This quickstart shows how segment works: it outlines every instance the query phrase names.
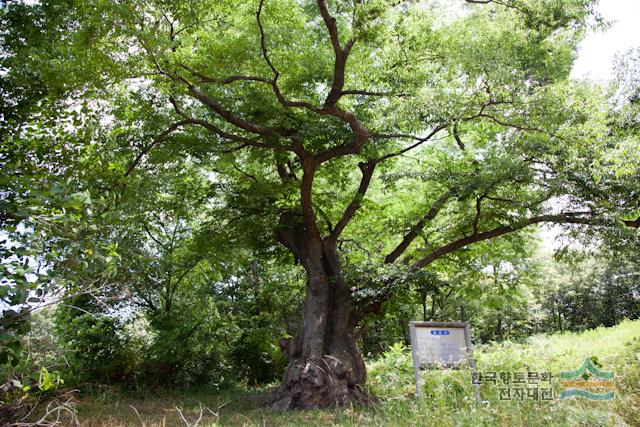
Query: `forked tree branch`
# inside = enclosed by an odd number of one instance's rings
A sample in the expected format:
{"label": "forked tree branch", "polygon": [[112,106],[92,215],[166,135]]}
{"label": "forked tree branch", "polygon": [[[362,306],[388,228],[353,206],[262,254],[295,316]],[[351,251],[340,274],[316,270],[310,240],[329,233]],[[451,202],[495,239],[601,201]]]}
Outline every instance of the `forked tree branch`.
{"label": "forked tree branch", "polygon": [[601,219],[590,216],[586,216],[581,212],[570,212],[556,215],[542,215],[529,218],[518,223],[497,227],[493,229],[464,237],[449,243],[436,249],[413,264],[412,268],[416,269],[420,269],[430,264],[434,261],[448,254],[464,247],[470,244],[490,239],[521,230],[527,226],[540,223],[573,224],[598,225],[606,223]]}
{"label": "forked tree branch", "polygon": [[429,210],[410,230],[392,252],[385,257],[385,263],[388,264],[395,262],[406,250],[414,240],[418,237],[421,230],[426,226],[427,222],[433,220],[437,215],[446,202],[454,194],[450,191],[448,191],[444,194],[433,203]]}
{"label": "forked tree branch", "polygon": [[203,93],[190,83],[188,83],[189,89],[189,93],[203,104],[208,107],[227,122],[237,127],[246,131],[264,136],[273,137],[290,137],[296,132],[292,129],[274,128],[265,126],[251,122],[226,109],[212,97]]}
{"label": "forked tree branch", "polygon": [[329,107],[333,106],[337,103],[341,96],[343,89],[345,77],[345,69],[347,60],[350,52],[355,42],[355,39],[351,39],[346,42],[344,47],[342,47],[339,38],[337,23],[336,19],[329,12],[326,0],[317,0],[317,4],[324,22],[329,34],[331,43],[335,55],[333,82],[330,90],[325,100],[325,107]]}
{"label": "forked tree branch", "polygon": [[371,179],[375,169],[376,163],[375,161],[370,161],[366,163],[363,162],[358,165],[361,171],[362,177],[358,188],[352,200],[343,213],[340,219],[331,233],[329,237],[329,241],[336,242],[338,238],[361,206],[362,202],[371,182]]}
{"label": "forked tree branch", "polygon": [[179,128],[186,125],[190,123],[188,120],[183,120],[173,124],[163,132],[156,137],[152,142],[143,148],[143,149],[135,158],[130,164],[124,174],[125,177],[129,176],[137,166],[145,155],[146,155],[155,147],[166,140],[167,137]]}
{"label": "forked tree branch", "polygon": [[[446,128],[446,124],[442,124],[437,126],[428,134],[424,137],[417,137],[410,135],[404,135],[400,134],[395,136],[399,138],[404,138],[415,139],[416,142],[396,152],[389,153],[377,159],[378,163],[388,159],[402,155],[414,149],[427,142],[441,130]],[[376,135],[376,137],[383,138],[393,138],[395,135]]]}
{"label": "forked tree branch", "polygon": [[218,136],[224,139],[239,143],[241,144],[231,150],[226,151],[235,151],[250,146],[258,148],[268,149],[278,151],[293,151],[293,147],[272,143],[267,143],[224,131],[213,124],[205,120],[193,118],[180,107],[176,99],[170,96],[170,101],[174,108],[177,114],[184,118],[187,123],[201,126]]}
{"label": "forked tree branch", "polygon": [[[474,243],[490,239],[521,230],[530,225],[541,223],[572,224],[597,225],[607,225],[608,221],[592,216],[584,216],[586,212],[568,212],[563,214],[553,215],[543,215],[532,217],[515,224],[497,227],[493,229],[473,235],[458,239],[438,248],[419,260],[410,267],[414,270],[418,270],[423,268],[440,258],[464,247]],[[354,315],[354,319],[358,320],[370,313],[374,313],[379,311],[383,303],[393,296],[397,287],[395,281],[391,280],[382,287],[375,295],[368,299],[357,311]],[[640,225],[640,217],[636,220],[632,221],[622,221],[628,226],[638,228]]]}

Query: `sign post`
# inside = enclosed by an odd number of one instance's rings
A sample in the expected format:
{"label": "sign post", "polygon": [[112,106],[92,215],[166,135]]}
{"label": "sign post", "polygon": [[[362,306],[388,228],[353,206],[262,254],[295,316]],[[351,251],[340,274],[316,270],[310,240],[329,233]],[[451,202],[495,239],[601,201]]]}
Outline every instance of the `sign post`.
{"label": "sign post", "polygon": [[[476,368],[473,356],[469,328],[467,322],[421,322],[413,321],[409,323],[413,362],[416,384],[416,394],[418,398],[422,398],[422,390],[421,369],[439,366],[446,368],[457,368],[466,360],[472,373],[476,375]],[[480,403],[480,398],[478,384],[473,383],[476,400]]]}

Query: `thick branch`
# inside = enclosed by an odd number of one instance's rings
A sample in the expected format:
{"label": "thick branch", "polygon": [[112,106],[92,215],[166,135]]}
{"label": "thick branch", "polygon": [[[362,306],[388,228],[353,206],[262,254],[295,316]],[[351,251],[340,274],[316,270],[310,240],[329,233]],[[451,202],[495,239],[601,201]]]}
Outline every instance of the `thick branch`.
{"label": "thick branch", "polygon": [[350,154],[359,154],[361,149],[369,139],[369,133],[357,116],[351,112],[342,110],[334,106],[320,110],[326,114],[340,118],[350,126],[354,136],[353,140],[349,143],[334,147],[316,155],[315,158],[319,164],[325,162],[334,158]]}
{"label": "thick branch", "polygon": [[374,91],[360,90],[344,90],[340,92],[340,96],[351,95],[369,96],[384,97],[392,96],[399,97],[404,97],[407,95],[403,93],[387,92]]}
{"label": "thick branch", "polygon": [[182,126],[189,124],[189,120],[182,120],[184,121],[177,122],[173,124],[166,130],[159,135],[139,153],[136,157],[131,163],[125,172],[124,176],[126,177],[130,175],[131,173],[140,162],[144,156],[148,154],[153,148],[164,141],[169,135]]}
{"label": "thick branch", "polygon": [[174,98],[170,97],[170,101],[174,107],[176,113],[186,119],[184,122],[201,126],[220,137],[241,144],[232,151],[249,146],[274,150],[277,151],[293,151],[292,147],[276,144],[272,144],[263,142],[227,132],[219,128],[208,121],[194,118],[190,116],[184,111],[182,109]]}
{"label": "thick branch", "polygon": [[340,98],[344,84],[344,78],[346,63],[351,49],[355,41],[354,39],[350,39],[343,48],[340,44],[336,19],[329,13],[326,0],[316,0],[322,17],[329,33],[330,38],[335,57],[334,66],[334,73],[332,86],[328,95],[325,101],[325,107],[334,106]]}
{"label": "thick branch", "polygon": [[273,128],[254,123],[244,119],[223,107],[213,98],[203,93],[192,85],[189,85],[189,93],[216,113],[227,122],[237,127],[250,132],[265,136],[278,137],[287,137],[293,135],[296,131],[289,129],[277,128]]}
{"label": "thick branch", "polygon": [[[505,226],[501,226],[487,231],[458,239],[435,250],[412,265],[412,269],[417,270],[425,267],[441,257],[474,243],[498,237],[513,232],[519,231],[530,225],[548,222],[562,224],[605,225],[612,224],[608,220],[596,217],[587,212],[568,212],[563,214],[553,215],[542,215],[530,218],[518,223]],[[396,286],[395,281],[390,281],[362,306],[355,315],[359,319],[370,313],[378,312],[384,302],[393,296],[395,292]],[[635,220],[623,220],[622,223],[629,227],[640,228],[640,217]]]}
{"label": "thick branch", "polygon": [[274,66],[269,57],[267,48],[266,43],[264,29],[261,22],[261,15],[264,3],[264,0],[260,0],[258,8],[256,15],[257,23],[259,28],[260,34],[260,41],[262,54],[265,61],[274,74],[273,83],[276,87],[276,82],[279,76],[279,72],[277,70]]}
{"label": "thick branch", "polygon": [[149,229],[147,224],[143,221],[143,227],[148,236],[157,244],[162,248],[168,251],[169,249],[166,244],[165,244],[153,235]]}
{"label": "thick branch", "polygon": [[[400,137],[409,137],[417,140],[415,143],[396,152],[387,154],[379,158],[377,162],[380,162],[403,154],[418,147],[428,141],[441,130],[447,126],[445,125],[439,125],[430,132],[427,136],[420,138],[413,137],[409,135],[399,136]],[[388,136],[382,135],[378,135],[378,137],[386,137]]]}
{"label": "thick branch", "polygon": [[301,206],[304,224],[307,231],[316,238],[319,239],[320,235],[317,225],[315,215],[313,208],[312,194],[313,182],[315,174],[317,168],[317,164],[312,157],[302,157],[303,170],[303,174],[300,186],[301,192]]}
{"label": "thick branch", "polygon": [[412,267],[417,270],[424,267],[443,256],[476,242],[492,239],[512,232],[518,231],[530,225],[540,223],[549,222],[561,224],[580,224],[595,225],[605,223],[601,220],[593,217],[577,216],[579,213],[566,213],[557,215],[543,215],[529,218],[519,223],[505,226],[496,227],[494,229],[464,237],[443,246],[435,250],[418,261]]}
{"label": "thick branch", "polygon": [[[495,228],[491,230],[462,238],[441,247],[435,250],[412,265],[412,269],[417,270],[425,267],[441,257],[453,252],[466,246],[480,241],[487,240],[509,233],[518,231],[530,225],[544,222],[584,224],[590,225],[607,224],[603,220],[590,216],[586,217],[584,212],[570,212],[557,215],[543,215],[530,218],[519,223]],[[397,287],[396,282],[392,280],[384,284],[384,286],[360,308],[356,314],[357,318],[361,318],[368,314],[373,313],[378,311],[384,302],[391,298],[394,294]]]}
{"label": "thick branch", "polygon": [[447,200],[452,196],[451,191],[447,192],[434,202],[427,213],[417,222],[403,238],[399,245],[390,253],[385,258],[385,263],[389,264],[395,262],[406,250],[419,234],[421,230],[425,227],[426,223],[434,219]]}
{"label": "thick branch", "polygon": [[172,290],[174,293],[177,289],[177,288],[183,279],[199,264],[202,259],[198,259],[185,268],[185,269],[178,277],[174,282],[172,286]]}
{"label": "thick branch", "polygon": [[200,78],[200,83],[211,83],[220,84],[224,85],[233,83],[239,81],[253,81],[270,84],[272,82],[268,79],[263,77],[256,76],[238,75],[233,75],[224,79],[218,79],[207,76],[188,66],[184,64],[178,64],[183,68],[193,75]]}
{"label": "thick branch", "polygon": [[457,144],[460,149],[460,150],[465,151],[466,147],[464,143],[462,141],[459,135],[458,131],[458,127],[457,123],[454,123],[452,133]]}
{"label": "thick branch", "polygon": [[476,198],[476,213],[473,222],[473,233],[474,235],[478,233],[478,226],[481,214],[481,211],[482,201],[486,196],[486,194],[484,194]]}
{"label": "thick branch", "polygon": [[623,222],[626,226],[634,228],[640,228],[640,217],[639,217],[635,220],[623,220]]}
{"label": "thick branch", "polygon": [[359,187],[351,202],[344,211],[342,216],[329,236],[329,240],[335,242],[353,217],[361,205],[365,195],[369,187],[370,183],[376,164],[373,160],[366,163],[359,163],[359,167],[361,171],[362,175]]}
{"label": "thick branch", "polygon": [[222,138],[241,143],[236,149],[243,148],[247,146],[251,146],[259,148],[275,150],[276,151],[290,151],[294,150],[290,147],[277,144],[271,144],[258,141],[226,132],[206,121],[192,118],[191,123],[202,126]]}
{"label": "thick branch", "polygon": [[320,109],[309,103],[298,101],[288,101],[279,89],[278,82],[280,75],[279,71],[276,69],[269,56],[266,44],[266,38],[263,26],[261,20],[261,16],[264,3],[264,0],[260,0],[260,1],[256,15],[257,22],[260,34],[260,42],[262,55],[265,61],[273,73],[273,78],[269,82],[271,85],[274,93],[281,104],[286,107],[299,107],[308,109],[318,113],[320,113]]}
{"label": "thick branch", "polygon": [[[189,94],[200,101],[203,104],[208,107],[223,119],[229,123],[237,127],[246,131],[264,136],[275,137],[289,137],[296,133],[293,129],[273,128],[254,123],[243,118],[231,111],[225,108],[212,97],[202,92],[184,77],[164,70],[152,54],[152,58],[156,65],[157,70],[168,77],[177,82],[181,82],[187,86]],[[180,65],[184,68],[186,66]]]}
{"label": "thick branch", "polygon": [[261,0],[256,15],[258,25],[260,33],[260,41],[262,56],[274,75],[271,84],[277,99],[283,106],[304,108],[321,115],[330,115],[341,119],[349,125],[354,135],[353,142],[335,147],[317,155],[314,159],[320,164],[336,157],[351,154],[358,154],[363,146],[368,140],[368,132],[362,123],[354,113],[343,110],[335,105],[341,96],[346,93],[374,94],[374,92],[358,91],[343,91],[345,67],[347,58],[355,40],[349,40],[344,47],[340,45],[336,20],[330,14],[325,0],[317,0],[320,12],[329,33],[331,42],[335,55],[334,80],[330,91],[321,109],[307,102],[299,101],[290,101],[283,95],[278,85],[278,81],[280,74],[269,57],[264,28],[261,21],[261,16],[264,0]]}

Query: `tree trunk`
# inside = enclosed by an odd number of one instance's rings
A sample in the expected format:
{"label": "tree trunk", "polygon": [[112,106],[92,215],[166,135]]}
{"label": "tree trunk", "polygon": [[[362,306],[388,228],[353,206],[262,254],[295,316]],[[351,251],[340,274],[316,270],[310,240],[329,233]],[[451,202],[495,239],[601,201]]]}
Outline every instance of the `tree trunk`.
{"label": "tree trunk", "polygon": [[564,330],[563,326],[562,317],[562,312],[560,304],[557,298],[555,300],[557,312],[558,326],[559,330],[562,331]]}
{"label": "tree trunk", "polygon": [[304,317],[300,332],[295,339],[281,344],[288,358],[288,364],[281,387],[271,396],[270,402],[274,409],[306,409],[342,406],[367,402],[368,396],[364,389],[366,378],[364,361],[355,339],[353,331],[359,319],[354,310],[352,297],[342,272],[340,260],[335,246],[321,239],[310,239],[307,235],[297,235],[306,237],[292,245],[293,241],[281,235],[281,239],[294,253],[307,272],[307,290],[304,308]]}
{"label": "tree trunk", "polygon": [[255,313],[257,317],[261,314],[260,299],[260,287],[258,279],[257,268],[257,260],[254,259],[251,264],[251,280],[253,288],[254,293]]}
{"label": "tree trunk", "polygon": [[427,321],[428,320],[427,315],[427,294],[426,290],[422,290],[421,292],[420,290],[421,301],[422,307],[423,321]]}

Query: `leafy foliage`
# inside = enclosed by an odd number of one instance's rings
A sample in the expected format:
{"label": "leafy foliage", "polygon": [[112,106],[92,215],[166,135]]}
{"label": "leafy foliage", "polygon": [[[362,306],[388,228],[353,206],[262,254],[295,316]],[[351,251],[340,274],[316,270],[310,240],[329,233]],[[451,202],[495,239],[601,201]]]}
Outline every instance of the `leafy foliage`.
{"label": "leafy foliage", "polygon": [[78,381],[82,381],[109,384],[126,380],[131,374],[132,349],[127,337],[123,333],[121,321],[115,318],[100,313],[87,297],[79,297],[71,300],[69,304],[58,308],[55,317],[55,330],[58,338],[68,354],[68,360],[73,373],[71,377]]}

